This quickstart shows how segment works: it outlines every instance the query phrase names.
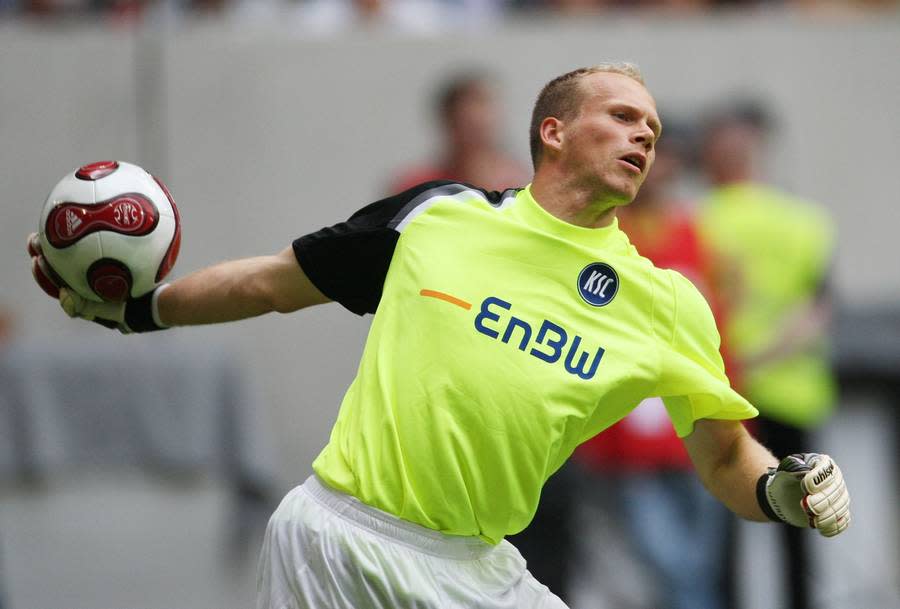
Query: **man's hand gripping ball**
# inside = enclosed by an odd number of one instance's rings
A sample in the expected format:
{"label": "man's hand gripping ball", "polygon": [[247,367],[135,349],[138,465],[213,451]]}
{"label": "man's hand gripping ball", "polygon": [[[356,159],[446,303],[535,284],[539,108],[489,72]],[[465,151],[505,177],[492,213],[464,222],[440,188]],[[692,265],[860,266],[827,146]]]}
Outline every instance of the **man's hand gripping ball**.
{"label": "man's hand gripping ball", "polygon": [[815,453],[791,454],[783,459],[777,468],[772,468],[760,478],[757,487],[757,495],[761,508],[771,519],[799,527],[809,527],[817,529],[823,536],[832,537],[844,531],[850,524],[850,497],[840,469],[829,456]]}
{"label": "man's hand gripping ball", "polygon": [[43,291],[52,297],[58,299],[62,308],[69,317],[80,318],[95,322],[110,328],[115,328],[127,333],[129,331],[125,323],[125,303],[101,303],[87,300],[68,288],[59,276],[52,268],[43,255],[37,233],[33,233],[28,237],[27,250],[32,262],[31,270],[36,282]]}

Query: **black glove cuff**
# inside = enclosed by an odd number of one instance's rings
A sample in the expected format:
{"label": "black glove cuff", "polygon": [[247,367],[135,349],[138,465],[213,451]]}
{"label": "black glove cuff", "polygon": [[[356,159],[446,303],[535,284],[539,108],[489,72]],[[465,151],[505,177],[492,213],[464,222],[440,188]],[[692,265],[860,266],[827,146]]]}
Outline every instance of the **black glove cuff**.
{"label": "black glove cuff", "polygon": [[102,326],[108,329],[114,330],[119,329],[119,324],[115,321],[98,318],[91,320],[97,324]]}
{"label": "black glove cuff", "polygon": [[124,316],[125,324],[130,331],[138,333],[161,330],[167,328],[156,323],[154,316],[154,296],[160,288],[159,286],[150,292],[140,297],[128,300],[125,307]]}
{"label": "black glove cuff", "polygon": [[769,503],[766,491],[767,483],[773,471],[768,471],[761,475],[756,484],[756,495],[759,506],[765,515],[772,521],[780,523],[784,523],[784,521],[777,516]]}

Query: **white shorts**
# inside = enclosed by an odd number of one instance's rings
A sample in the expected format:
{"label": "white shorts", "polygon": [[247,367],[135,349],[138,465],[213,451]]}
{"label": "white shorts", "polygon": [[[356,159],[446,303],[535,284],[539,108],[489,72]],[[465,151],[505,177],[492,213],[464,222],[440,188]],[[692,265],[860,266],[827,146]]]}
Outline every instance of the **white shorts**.
{"label": "white shorts", "polygon": [[285,497],[269,521],[259,563],[257,609],[566,609],[566,605],[528,572],[522,555],[507,540],[493,546],[477,538],[451,536],[399,519],[328,487],[312,476]]}

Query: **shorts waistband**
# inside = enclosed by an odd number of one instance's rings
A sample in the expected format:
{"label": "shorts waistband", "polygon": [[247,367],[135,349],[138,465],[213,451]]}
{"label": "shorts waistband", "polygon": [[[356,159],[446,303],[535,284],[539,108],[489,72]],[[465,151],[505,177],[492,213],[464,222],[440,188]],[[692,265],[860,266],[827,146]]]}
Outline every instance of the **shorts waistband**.
{"label": "shorts waistband", "polygon": [[448,535],[399,518],[364,503],[353,497],[328,486],[313,474],[301,485],[301,489],[321,504],[340,516],[364,528],[409,546],[420,551],[445,558],[464,559],[475,559],[480,558],[491,552],[496,547],[476,537]]}

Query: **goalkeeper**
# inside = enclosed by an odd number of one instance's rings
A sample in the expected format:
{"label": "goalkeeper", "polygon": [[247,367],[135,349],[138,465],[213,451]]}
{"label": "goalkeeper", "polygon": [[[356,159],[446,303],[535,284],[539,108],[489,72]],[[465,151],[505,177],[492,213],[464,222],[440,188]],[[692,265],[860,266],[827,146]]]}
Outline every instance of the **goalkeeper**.
{"label": "goalkeeper", "polygon": [[[661,126],[654,101],[634,65],[606,64],[564,74],[545,85],[535,104],[530,131],[535,180],[524,188],[492,193],[454,182],[430,182],[363,208],[346,221],[302,237],[279,254],[229,262],[203,269],[123,304],[95,304],[64,288],[58,293],[65,313],[133,332],[231,321],[336,301],[356,314],[375,313],[358,372],[343,400],[330,440],[312,465],[314,474],[287,495],[270,520],[260,559],[257,606],[261,609],[352,608],[564,608],[563,602],[531,577],[518,551],[503,538],[526,527],[534,514],[542,485],[578,445],[622,418],[645,397],[660,396],[704,484],[723,504],[747,519],[814,528],[827,537],[841,533],[850,523],[849,498],[839,467],[827,455],[799,454],[777,459],[747,434],[739,421],[758,412],[729,386],[718,350],[718,335],[709,307],[693,286],[676,272],[656,269],[633,248],[616,224],[616,207],[631,202],[651,167]],[[47,288],[52,274],[33,239],[28,242],[36,279]]]}

